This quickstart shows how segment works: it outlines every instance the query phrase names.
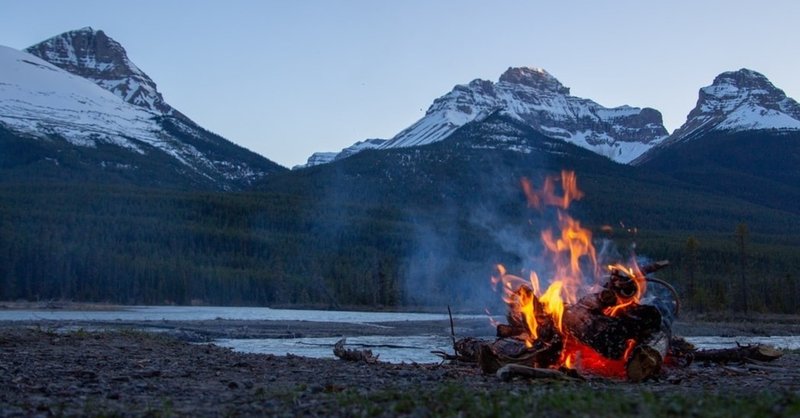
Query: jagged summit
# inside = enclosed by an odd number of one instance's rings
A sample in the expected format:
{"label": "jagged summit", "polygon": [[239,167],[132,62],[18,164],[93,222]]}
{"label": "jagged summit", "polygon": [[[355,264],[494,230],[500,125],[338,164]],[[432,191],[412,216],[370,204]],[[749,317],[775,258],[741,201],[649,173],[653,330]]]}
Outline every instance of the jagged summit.
{"label": "jagged summit", "polygon": [[[522,122],[545,136],[566,141],[590,150],[618,162],[628,163],[664,139],[668,134],[663,125],[661,113],[653,109],[625,106],[606,108],[591,100],[572,96],[569,89],[553,76],[543,69],[526,67],[510,67],[501,75],[498,82],[476,79],[465,85],[457,85],[448,93],[434,100],[423,118],[385,142],[364,147],[350,147],[345,150],[358,151],[369,148],[384,149],[419,146],[441,141],[469,122],[478,122],[497,112]],[[327,161],[318,155],[313,158],[313,163],[323,163]],[[334,159],[345,157],[341,154]]]}
{"label": "jagged summit", "polygon": [[510,67],[500,76],[499,81],[509,83],[527,86],[540,91],[550,91],[558,94],[569,95],[571,90],[564,86],[553,76],[543,69],[534,67]]}
{"label": "jagged summit", "polygon": [[711,85],[701,88],[696,106],[688,115],[687,121],[664,142],[664,146],[700,136],[710,131],[739,131],[769,129],[790,130],[800,129],[800,104],[786,95],[783,91],[775,86],[763,74],[744,68],[736,71],[725,72],[717,76]]}
{"label": "jagged summit", "polygon": [[66,32],[29,47],[25,51],[37,56],[69,72],[90,80],[132,104],[164,114],[169,114],[174,112],[159,93],[155,82],[129,59],[125,50],[120,43],[109,37],[101,30],[96,30],[88,26],[79,29]]}

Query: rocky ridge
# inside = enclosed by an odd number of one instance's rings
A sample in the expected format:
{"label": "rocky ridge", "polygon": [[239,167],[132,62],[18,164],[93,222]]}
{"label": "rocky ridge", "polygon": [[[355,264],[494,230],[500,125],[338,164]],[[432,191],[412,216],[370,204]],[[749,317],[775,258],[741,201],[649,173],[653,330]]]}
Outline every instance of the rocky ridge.
{"label": "rocky ridge", "polygon": [[131,61],[122,45],[108,36],[101,30],[95,30],[89,26],[55,36],[25,49],[25,51],[71,73],[89,80],[118,96],[129,103],[165,114],[172,114],[175,110],[165,102],[154,81]]}
{"label": "rocky ridge", "polygon": [[711,131],[723,131],[734,132],[765,129],[786,130],[800,130],[800,104],[771,83],[764,75],[752,70],[744,68],[736,71],[725,72],[717,76],[711,85],[701,88],[696,106],[687,116],[687,121],[664,142],[664,146],[700,136]]}
{"label": "rocky ridge", "polygon": [[435,100],[423,118],[375,148],[384,149],[419,146],[441,141],[469,122],[480,121],[497,111],[518,120],[547,136],[569,142],[590,150],[621,163],[629,162],[663,140],[669,134],[663,125],[661,114],[656,109],[625,106],[607,108],[591,100],[570,95],[570,90],[544,69],[519,67],[509,69],[501,75],[498,82],[476,79],[465,85],[456,85],[451,92]]}

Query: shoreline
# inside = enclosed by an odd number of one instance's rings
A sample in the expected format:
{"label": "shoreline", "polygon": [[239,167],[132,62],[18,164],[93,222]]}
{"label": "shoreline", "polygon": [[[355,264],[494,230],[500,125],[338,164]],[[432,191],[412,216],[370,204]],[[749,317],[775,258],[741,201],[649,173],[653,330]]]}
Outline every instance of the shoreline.
{"label": "shoreline", "polygon": [[[721,408],[729,414],[756,416],[797,412],[800,404],[800,353],[790,352],[769,365],[693,365],[686,367],[667,367],[657,379],[638,384],[592,377],[585,381],[515,380],[506,383],[495,376],[482,374],[475,364],[404,364],[349,362],[339,360],[241,353],[211,344],[186,343],[171,336],[125,329],[101,332],[60,332],[0,324],[0,417],[25,416],[355,416],[457,415],[462,410],[479,415],[519,416],[520,404],[526,412],[542,416],[598,416],[683,415],[676,407],[694,416],[703,416],[701,406]],[[498,411],[498,400],[509,406]],[[707,412],[718,416],[721,410],[716,409]]]}
{"label": "shoreline", "polygon": [[[220,338],[235,339],[295,338],[332,337],[437,335],[451,336],[449,320],[352,321],[348,322],[324,322],[305,320],[236,319],[172,320],[168,319],[148,320],[37,319],[27,320],[0,320],[0,327],[23,327],[54,330],[63,329],[142,330],[169,334],[181,340],[193,342],[209,342]],[[800,320],[795,316],[765,316],[761,319],[753,318],[746,321],[725,319],[715,320],[703,318],[676,320],[672,326],[673,335],[686,337],[703,336],[735,337],[742,336],[787,336],[800,335]],[[456,337],[493,337],[496,331],[487,318],[454,318]],[[86,312],[101,310],[97,307]]]}

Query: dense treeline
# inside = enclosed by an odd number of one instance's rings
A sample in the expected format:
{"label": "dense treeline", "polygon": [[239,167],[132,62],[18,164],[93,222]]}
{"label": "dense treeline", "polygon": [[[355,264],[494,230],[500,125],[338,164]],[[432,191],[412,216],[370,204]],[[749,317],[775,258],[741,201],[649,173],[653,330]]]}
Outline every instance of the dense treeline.
{"label": "dense treeline", "polygon": [[[501,262],[516,270],[526,265],[526,254],[536,250],[530,238],[536,235],[520,210],[505,208],[498,223],[475,222],[475,213],[461,209],[450,212],[357,199],[334,200],[313,194],[187,192],[115,186],[64,184],[19,184],[0,186],[0,299],[108,301],[127,304],[304,305],[324,307],[427,305],[479,310],[498,305],[499,298],[490,291],[488,280],[496,263]],[[656,258],[668,258],[676,264],[661,275],[679,288],[687,306],[697,311],[728,309],[798,313],[800,265],[796,250],[797,235],[764,233],[753,227],[737,240],[737,220],[729,219],[728,231],[647,230],[636,235],[637,252]],[[621,233],[612,237],[619,248],[626,249],[633,237]],[[603,213],[601,204],[595,212],[584,206],[583,213]],[[504,223],[504,233],[492,229]],[[521,242],[508,243],[508,236]]]}

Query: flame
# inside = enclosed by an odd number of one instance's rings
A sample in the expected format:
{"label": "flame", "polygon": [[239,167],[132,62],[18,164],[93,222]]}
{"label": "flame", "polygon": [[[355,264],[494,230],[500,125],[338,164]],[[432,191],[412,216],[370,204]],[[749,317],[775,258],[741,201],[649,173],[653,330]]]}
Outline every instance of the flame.
{"label": "flame", "polygon": [[647,284],[645,277],[634,260],[632,262],[633,266],[629,267],[619,264],[609,265],[608,270],[613,275],[622,276],[629,279],[633,286],[635,286],[635,292],[631,297],[623,299],[618,297],[616,305],[609,307],[604,310],[604,315],[614,317],[619,315],[619,313],[627,307],[634,304],[638,304],[645,293]]}
{"label": "flame", "polygon": [[[560,179],[548,176],[538,190],[529,179],[523,178],[520,182],[530,207],[543,210],[547,207],[555,207],[558,215],[558,230],[547,229],[541,232],[540,237],[545,249],[545,255],[552,263],[552,274],[547,287],[543,292],[537,272],[531,272],[527,280],[508,273],[504,266],[497,265],[498,276],[492,277],[492,286],[503,285],[503,299],[509,306],[509,318],[526,327],[527,334],[522,336],[527,347],[531,347],[539,336],[540,324],[537,320],[537,315],[545,314],[551,318],[557,331],[565,339],[559,366],[592,371],[603,375],[624,376],[625,362],[635,344],[635,340],[630,340],[622,359],[614,360],[606,358],[574,338],[569,337],[562,326],[565,307],[578,301],[583,290],[601,276],[591,232],[565,212],[573,202],[580,199],[585,195],[578,187],[575,172],[562,171]],[[615,305],[604,310],[604,315],[618,316],[626,307],[639,302],[646,289],[645,276],[634,263],[631,267],[619,264],[607,267],[606,273],[613,274],[626,297],[618,297]],[[561,195],[556,190],[559,183]],[[631,293],[628,298],[626,291]]]}
{"label": "flame", "polygon": [[[525,344],[532,344],[538,336],[537,329],[535,296],[540,303],[544,312],[552,317],[559,332],[563,332],[562,318],[565,304],[576,302],[584,277],[581,264],[587,258],[594,271],[597,267],[596,252],[592,243],[592,234],[577,221],[564,212],[576,200],[582,198],[584,194],[577,186],[577,178],[574,172],[562,171],[560,181],[563,195],[558,195],[556,189],[556,179],[547,176],[541,189],[537,190],[527,177],[520,181],[530,207],[542,209],[547,206],[553,206],[559,209],[558,216],[560,233],[556,234],[551,230],[544,230],[541,234],[541,238],[555,268],[553,278],[546,290],[542,294],[538,275],[533,271],[528,282],[517,276],[508,274],[504,266],[497,265],[499,275],[492,278],[492,285],[502,283],[504,290],[504,300],[511,308],[512,312],[522,317],[527,325],[529,338]],[[519,291],[523,287],[529,291]]]}
{"label": "flame", "polygon": [[556,195],[555,190],[555,178],[548,176],[545,180],[541,190],[536,190],[528,178],[521,178],[522,187],[528,200],[529,206],[535,208],[541,209],[545,206],[554,206],[564,210],[568,209],[572,201],[581,199],[584,195],[577,187],[577,177],[574,172],[564,170],[561,174],[561,181],[563,192],[563,196]]}

